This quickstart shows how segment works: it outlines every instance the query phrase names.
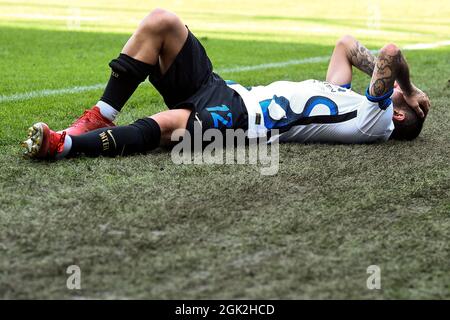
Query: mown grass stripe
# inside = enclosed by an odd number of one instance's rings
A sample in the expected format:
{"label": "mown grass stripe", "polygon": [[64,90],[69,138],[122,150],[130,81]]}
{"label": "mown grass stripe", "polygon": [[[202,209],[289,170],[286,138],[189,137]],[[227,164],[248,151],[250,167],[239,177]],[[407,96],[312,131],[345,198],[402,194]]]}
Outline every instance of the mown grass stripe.
{"label": "mown grass stripe", "polygon": [[[0,96],[0,103],[20,101],[64,94],[73,94],[105,88],[105,83],[96,84],[87,86],[79,86],[70,88],[54,89],[48,89],[15,94],[6,96]],[[291,60],[280,62],[270,63],[255,65],[233,67],[215,70],[218,74],[229,73],[235,73],[270,69],[305,64],[326,62],[331,56],[318,56],[316,57],[312,57],[301,59]],[[407,45],[402,48],[404,50],[424,50],[437,48],[450,45],[450,41],[439,41],[441,42],[429,43],[423,43]],[[371,53],[377,53],[377,50],[372,50]]]}

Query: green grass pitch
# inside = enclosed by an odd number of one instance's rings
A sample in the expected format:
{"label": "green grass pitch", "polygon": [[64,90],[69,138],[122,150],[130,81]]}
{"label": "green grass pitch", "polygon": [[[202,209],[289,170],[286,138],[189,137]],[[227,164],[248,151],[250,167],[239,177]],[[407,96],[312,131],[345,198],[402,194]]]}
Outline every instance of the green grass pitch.
{"label": "green grass pitch", "polygon": [[[172,1],[112,1],[0,0],[0,298],[165,298],[256,298],[381,299],[450,298],[450,108],[450,46],[404,51],[411,68],[413,82],[426,91],[432,99],[432,108],[420,139],[407,143],[390,142],[377,145],[280,145],[280,172],[274,176],[261,176],[253,165],[173,165],[169,152],[157,151],[148,155],[125,158],[75,159],[53,163],[27,161],[20,157],[20,143],[32,122],[45,121],[55,128],[63,128],[99,99],[102,89],[21,99],[17,94],[106,83],[109,76],[108,62],[117,55],[140,19],[155,6],[164,6],[178,13],[205,45],[216,68],[221,69],[329,55],[337,38],[350,32],[373,50],[394,41],[400,45],[441,42],[450,40],[450,3],[446,1],[337,1],[231,1]],[[246,85],[265,84],[281,79],[297,81],[311,78],[324,79],[327,62],[319,62],[260,70],[228,73],[222,75]],[[165,109],[162,100],[148,83],[139,88],[119,117],[118,124],[124,124]],[[73,264],[79,265],[82,271],[81,290],[68,291],[66,267]],[[367,290],[367,267],[374,264],[381,268],[381,290]],[[367,85],[368,78],[355,71],[354,89],[361,93]]]}

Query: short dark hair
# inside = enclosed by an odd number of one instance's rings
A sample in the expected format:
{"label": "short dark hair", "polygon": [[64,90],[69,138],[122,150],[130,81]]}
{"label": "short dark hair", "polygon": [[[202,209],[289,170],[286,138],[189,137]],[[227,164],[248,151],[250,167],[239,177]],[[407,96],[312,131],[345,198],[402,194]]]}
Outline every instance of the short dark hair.
{"label": "short dark hair", "polygon": [[424,121],[424,118],[420,118],[413,109],[412,109],[407,105],[397,105],[393,108],[398,108],[405,112],[405,119],[402,121],[398,121],[394,120],[394,129],[390,137],[391,139],[400,140],[409,140],[407,141],[413,140],[418,137],[422,129]]}

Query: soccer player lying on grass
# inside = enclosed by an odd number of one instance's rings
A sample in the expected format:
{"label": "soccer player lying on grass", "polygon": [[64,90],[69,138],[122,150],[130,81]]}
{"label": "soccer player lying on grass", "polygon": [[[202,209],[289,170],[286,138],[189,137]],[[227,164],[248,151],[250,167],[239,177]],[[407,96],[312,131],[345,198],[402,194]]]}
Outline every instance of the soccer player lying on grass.
{"label": "soccer player lying on grass", "polygon": [[[111,156],[144,153],[160,146],[173,144],[171,137],[175,130],[185,128],[192,134],[195,122],[200,124],[203,131],[214,128],[224,131],[228,129],[244,129],[250,139],[267,135],[271,129],[278,129],[279,134],[270,138],[286,142],[370,143],[391,139],[412,140],[418,136],[430,105],[428,97],[410,82],[408,66],[400,50],[391,43],[381,49],[377,58],[351,36],[346,36],[338,41],[330,61],[326,82],[311,80],[300,82],[279,81],[266,86],[248,88],[226,82],[218,75],[214,73],[211,62],[201,44],[176,15],[158,8],[150,13],[142,22],[126,44],[119,57],[110,62],[112,73],[101,100],[63,132],[53,132],[45,123],[38,123],[29,128],[29,137],[24,143],[26,156],[39,159],[58,159],[84,154],[90,156],[106,155]],[[129,126],[115,126],[113,122],[118,113],[136,89],[147,77],[162,96],[169,110],[138,120]],[[364,96],[351,91],[352,65],[368,74],[372,79]]]}

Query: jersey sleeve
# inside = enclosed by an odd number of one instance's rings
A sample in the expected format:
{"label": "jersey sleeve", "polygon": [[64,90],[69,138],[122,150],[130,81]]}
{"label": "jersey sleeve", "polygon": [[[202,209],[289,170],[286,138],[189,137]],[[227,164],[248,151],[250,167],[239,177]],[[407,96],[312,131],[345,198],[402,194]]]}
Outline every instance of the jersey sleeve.
{"label": "jersey sleeve", "polygon": [[388,92],[385,94],[381,96],[371,96],[369,92],[369,88],[368,86],[365,93],[367,100],[371,101],[369,102],[377,103],[379,108],[383,110],[386,110],[392,103],[391,97],[393,94],[393,88]]}
{"label": "jersey sleeve", "polygon": [[394,125],[392,120],[393,114],[393,104],[391,98],[393,93],[393,89],[382,96],[371,96],[369,93],[369,88],[367,88],[364,101],[358,112],[358,120],[357,125],[359,130],[365,135],[383,140],[387,140],[391,134],[394,128]]}

